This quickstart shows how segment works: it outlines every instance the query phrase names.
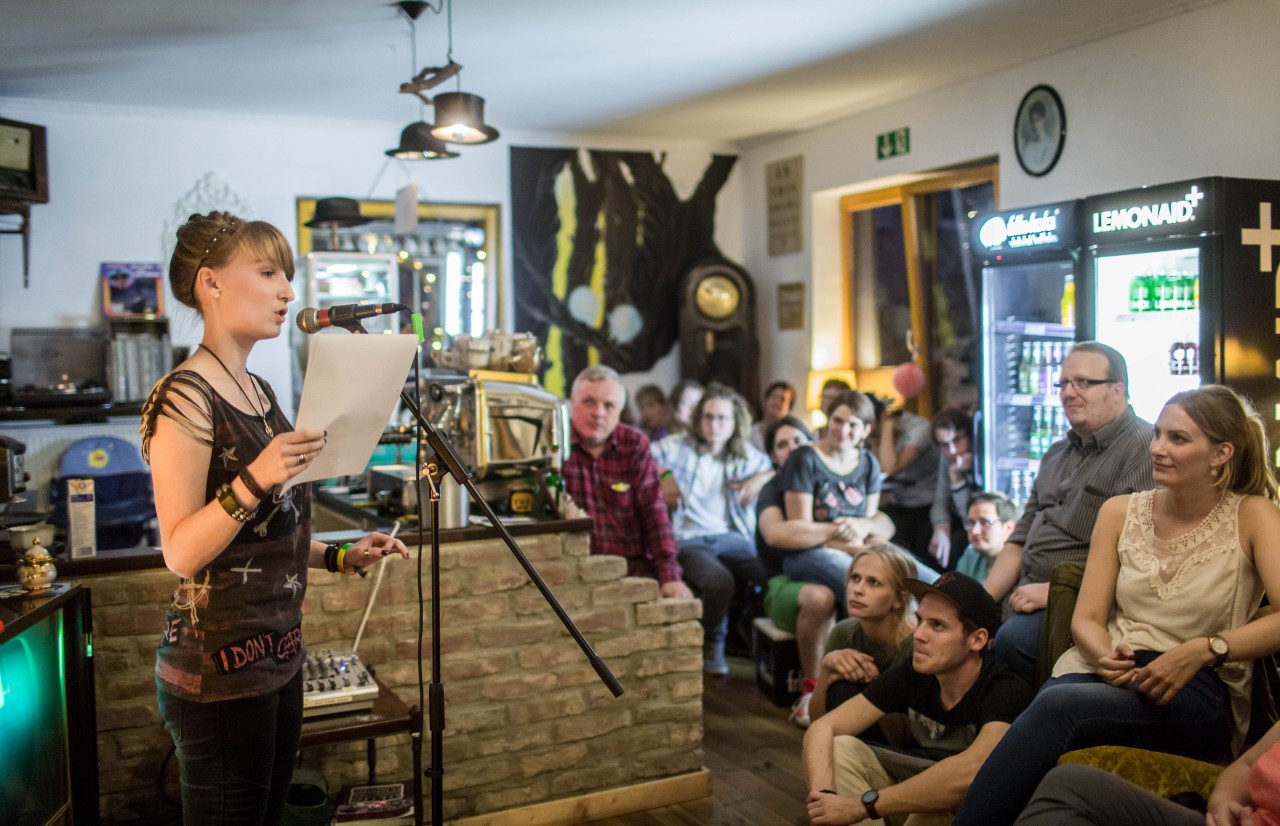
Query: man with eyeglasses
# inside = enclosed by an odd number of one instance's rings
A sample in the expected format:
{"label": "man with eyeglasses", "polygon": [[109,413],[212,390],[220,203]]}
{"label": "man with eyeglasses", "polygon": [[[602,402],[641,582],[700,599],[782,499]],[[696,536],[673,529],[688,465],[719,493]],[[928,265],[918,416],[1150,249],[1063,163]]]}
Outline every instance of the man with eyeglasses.
{"label": "man with eyeglasses", "polygon": [[992,562],[1001,550],[1016,526],[1016,508],[1008,497],[998,492],[980,492],[970,498],[964,523],[969,544],[958,559],[955,570],[981,583],[988,574]]}
{"label": "man with eyeglasses", "polygon": [[1154,488],[1149,448],[1153,433],[1152,425],[1136,416],[1128,400],[1128,370],[1123,356],[1110,346],[1094,341],[1076,343],[1063,361],[1058,390],[1070,431],[1044,454],[1021,519],[992,564],[984,585],[996,599],[1006,598],[1004,623],[995,637],[994,653],[1030,683],[1033,679],[1048,598],[1048,584],[1053,567],[1062,562],[1086,562],[1092,529],[1101,505],[1110,497]]}

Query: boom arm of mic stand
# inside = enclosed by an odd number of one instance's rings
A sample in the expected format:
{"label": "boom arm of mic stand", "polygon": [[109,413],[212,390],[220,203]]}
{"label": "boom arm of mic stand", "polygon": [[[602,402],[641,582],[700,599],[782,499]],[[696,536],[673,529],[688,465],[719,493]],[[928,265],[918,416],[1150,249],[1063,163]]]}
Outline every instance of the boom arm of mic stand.
{"label": "boom arm of mic stand", "polygon": [[577,643],[601,680],[616,698],[624,692],[624,688],[579,630],[535,568],[531,564],[512,536],[477,489],[470,473],[445,437],[421,413],[419,405],[403,390],[400,396],[406,408],[412,412],[427,439],[427,443],[447,472],[467,490],[473,502],[477,504],[566,629]]}

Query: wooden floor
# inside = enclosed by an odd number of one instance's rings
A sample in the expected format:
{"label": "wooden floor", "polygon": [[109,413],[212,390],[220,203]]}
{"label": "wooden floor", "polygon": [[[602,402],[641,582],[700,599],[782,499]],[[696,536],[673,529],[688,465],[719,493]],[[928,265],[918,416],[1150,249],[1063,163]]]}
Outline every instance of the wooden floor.
{"label": "wooden floor", "polygon": [[753,663],[746,659],[730,657],[730,676],[704,678],[704,747],[706,767],[712,771],[713,796],[655,810],[590,822],[590,826],[670,826],[689,824],[711,824],[717,826],[802,826],[808,823],[803,802],[806,792],[801,765],[801,745],[803,730],[788,721],[789,708],[775,706],[755,687]]}

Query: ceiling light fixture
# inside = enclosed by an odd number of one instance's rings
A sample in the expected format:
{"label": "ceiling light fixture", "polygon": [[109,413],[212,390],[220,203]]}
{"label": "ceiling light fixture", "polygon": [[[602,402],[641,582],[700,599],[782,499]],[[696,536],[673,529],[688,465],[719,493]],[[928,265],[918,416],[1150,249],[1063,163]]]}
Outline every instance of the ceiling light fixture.
{"label": "ceiling light fixture", "polygon": [[424,69],[420,74],[417,70],[416,20],[427,7],[428,3],[406,0],[397,4],[410,27],[413,80],[400,86],[400,92],[414,94],[421,101],[419,105],[420,115],[419,120],[406,126],[402,131],[398,146],[385,152],[388,156],[402,160],[427,160],[446,159],[458,157],[458,153],[450,151],[446,144],[432,134],[432,127],[422,119],[424,105],[431,102],[421,91],[430,88],[456,73],[457,69],[448,72],[450,67]]}
{"label": "ceiling light fixture", "polygon": [[499,136],[498,131],[484,122],[484,99],[478,95],[462,92],[460,82],[460,66],[454,63],[452,53],[452,0],[444,0],[448,5],[448,67],[457,66],[458,88],[457,92],[437,94],[432,102],[435,109],[435,123],[431,131],[435,137],[445,142],[471,145],[491,142]]}

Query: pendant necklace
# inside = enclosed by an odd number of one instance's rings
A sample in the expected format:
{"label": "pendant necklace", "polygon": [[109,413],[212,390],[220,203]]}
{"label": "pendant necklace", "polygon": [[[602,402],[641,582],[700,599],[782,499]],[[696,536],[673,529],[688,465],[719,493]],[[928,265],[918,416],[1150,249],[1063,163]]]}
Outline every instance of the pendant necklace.
{"label": "pendant necklace", "polygon": [[[250,405],[253,412],[257,414],[262,421],[266,435],[271,439],[274,435],[273,431],[267,422],[265,415],[265,409],[258,406],[249,396],[244,390],[241,384],[226,366],[224,362],[205,344],[199,342],[198,347],[202,348],[208,352],[222,368],[233,381],[245,399]],[[255,382],[255,392],[257,386]]]}

